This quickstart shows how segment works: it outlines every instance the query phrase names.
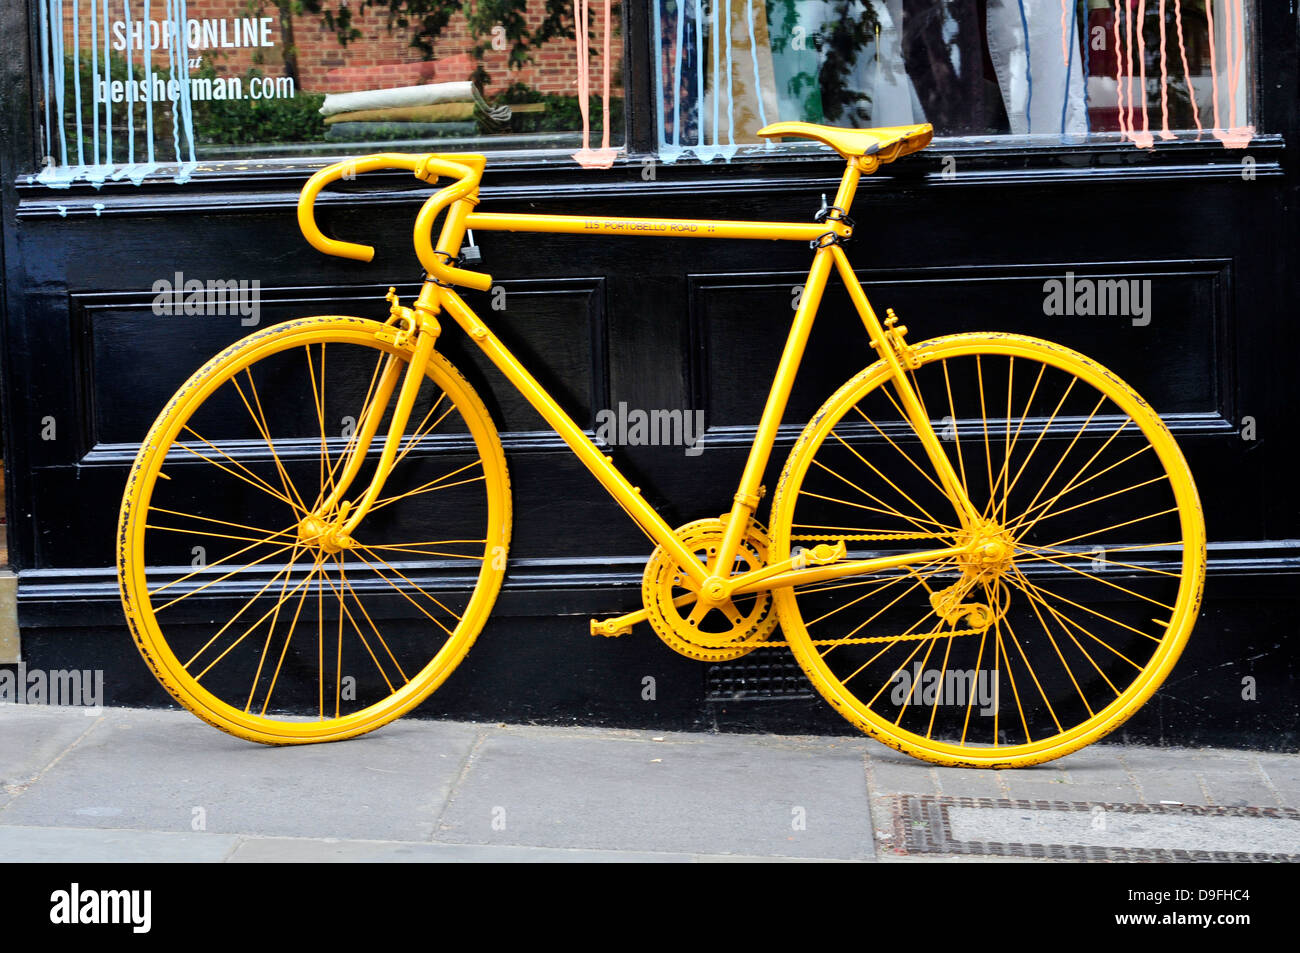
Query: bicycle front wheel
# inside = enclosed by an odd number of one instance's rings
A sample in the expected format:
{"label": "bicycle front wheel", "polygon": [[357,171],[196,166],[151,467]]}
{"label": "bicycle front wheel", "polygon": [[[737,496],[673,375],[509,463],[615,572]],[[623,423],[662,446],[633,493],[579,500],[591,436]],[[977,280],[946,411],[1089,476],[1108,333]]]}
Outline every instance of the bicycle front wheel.
{"label": "bicycle front wheel", "polygon": [[[148,432],[128,479],[119,525],[119,578],[125,613],[140,651],[164,687],[185,707],[216,727],[250,740],[276,745],[339,740],[372,730],[410,710],[441,684],[465,655],[484,623],[501,586],[510,534],[510,494],[504,455],[489,413],[465,379],[437,352],[431,356],[390,475],[368,514],[348,539],[323,530],[340,524],[343,505],[359,498],[371,482],[396,401],[381,399],[385,369],[392,362],[399,388],[411,353],[392,344],[390,327],[359,318],[328,316],[291,321],[244,338],[213,359],[183,385]],[[376,434],[349,485],[341,487],[368,416],[378,415]]]}
{"label": "bicycle front wheel", "polygon": [[1204,574],[1205,525],[1191,474],[1171,434],[1156,413],[1117,376],[1076,352],[1033,338],[1002,334],[962,334],[926,341],[914,349],[921,366],[907,373],[956,475],[980,516],[977,527],[964,526],[905,414],[886,366],[878,362],[845,384],[819,411],[793,448],[774,499],[772,560],[787,558],[793,547],[843,540],[852,559],[971,545],[966,555],[775,591],[780,622],[794,654],[820,693],[851,723],[898,750],[941,764],[1004,767],[1044,762],[1076,750],[1117,728],[1150,697],[1174,665],[1197,615]]}

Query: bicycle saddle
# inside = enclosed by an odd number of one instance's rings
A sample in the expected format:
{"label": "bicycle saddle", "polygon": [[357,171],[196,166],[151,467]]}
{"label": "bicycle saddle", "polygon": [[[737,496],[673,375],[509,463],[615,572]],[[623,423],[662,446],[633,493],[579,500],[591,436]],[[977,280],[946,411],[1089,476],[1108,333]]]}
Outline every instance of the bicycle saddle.
{"label": "bicycle saddle", "polygon": [[757,131],[758,135],[766,138],[785,137],[807,138],[821,142],[835,150],[847,160],[873,156],[882,164],[920,150],[930,143],[934,130],[931,124],[855,129],[840,128],[795,121],[773,123]]}

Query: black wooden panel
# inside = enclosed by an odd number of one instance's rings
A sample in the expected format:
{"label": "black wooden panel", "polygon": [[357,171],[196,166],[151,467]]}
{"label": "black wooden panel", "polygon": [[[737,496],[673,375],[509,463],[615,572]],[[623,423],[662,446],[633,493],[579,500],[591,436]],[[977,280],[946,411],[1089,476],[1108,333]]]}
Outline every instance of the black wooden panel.
{"label": "black wooden panel", "polygon": [[[386,320],[385,286],[364,287],[260,288],[257,318],[246,312],[196,315],[154,313],[154,293],[74,294],[69,307],[74,327],[74,378],[81,382],[89,431],[83,439],[97,460],[113,448],[137,444],[171,395],[190,373],[225,347],[260,328],[307,315],[341,314]],[[603,284],[597,279],[558,278],[525,282],[500,281],[500,291],[477,303],[494,330],[582,425],[590,426],[595,406],[605,404]],[[449,318],[442,349],[463,372],[491,382],[479,395],[494,401],[494,417],[504,436],[545,426],[522,398],[510,389],[474,348],[468,347]],[[403,285],[398,292],[409,299],[419,286]],[[493,300],[505,305],[499,312],[492,306]]]}
{"label": "black wooden panel", "polygon": [[[1141,392],[1164,416],[1195,415],[1201,428],[1228,426],[1234,372],[1227,305],[1230,271],[1227,262],[1129,262],[1110,264],[1081,263],[1024,268],[917,269],[901,273],[857,273],[880,319],[893,307],[913,344],[945,334],[978,331],[1012,332],[1042,338],[1079,350],[1131,382],[1141,381]],[[709,427],[753,428],[766,398],[766,387],[785,342],[783,323],[789,323],[806,275],[787,273],[780,275],[692,277],[695,337],[700,343],[696,376]],[[863,326],[838,278],[833,275],[805,355],[805,372],[792,394],[786,419],[792,424],[807,420],[838,385],[875,360]],[[1136,282],[1149,304],[1141,314],[1046,314],[1045,307],[1054,282],[1074,291],[1077,304],[1085,282]]]}

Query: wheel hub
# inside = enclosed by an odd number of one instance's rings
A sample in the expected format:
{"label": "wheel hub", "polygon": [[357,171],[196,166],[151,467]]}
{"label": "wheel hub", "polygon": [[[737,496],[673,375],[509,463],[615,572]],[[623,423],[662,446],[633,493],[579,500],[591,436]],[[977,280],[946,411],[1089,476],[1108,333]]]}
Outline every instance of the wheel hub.
{"label": "wheel hub", "polygon": [[1013,565],[1016,550],[1015,539],[1008,530],[995,521],[986,521],[979,526],[963,535],[968,549],[958,560],[958,565],[967,577],[979,582],[990,582],[999,578]]}
{"label": "wheel hub", "polygon": [[341,520],[327,520],[315,515],[309,515],[300,521],[297,528],[298,541],[304,545],[317,548],[328,554],[334,554],[354,546],[354,541],[341,531]]}

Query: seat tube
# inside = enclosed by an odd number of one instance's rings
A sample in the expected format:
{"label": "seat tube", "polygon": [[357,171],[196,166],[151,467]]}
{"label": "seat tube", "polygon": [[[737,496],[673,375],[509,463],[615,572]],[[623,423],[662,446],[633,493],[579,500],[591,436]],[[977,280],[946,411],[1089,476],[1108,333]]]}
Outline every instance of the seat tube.
{"label": "seat tube", "polygon": [[761,482],[789,397],[830,271],[832,259],[828,247],[817,251],[779,363],[733,504],[722,542],[709,569],[712,575],[730,574],[730,567],[745,535],[751,518],[759,506]]}
{"label": "seat tube", "polygon": [[[787,339],[732,507],[722,541],[709,568],[711,575],[729,575],[737,552],[760,501],[761,481],[768,462],[824,291],[831,270],[833,245],[817,248]],[[860,175],[856,162],[849,162],[841,180],[834,203],[845,215],[852,203]]]}

